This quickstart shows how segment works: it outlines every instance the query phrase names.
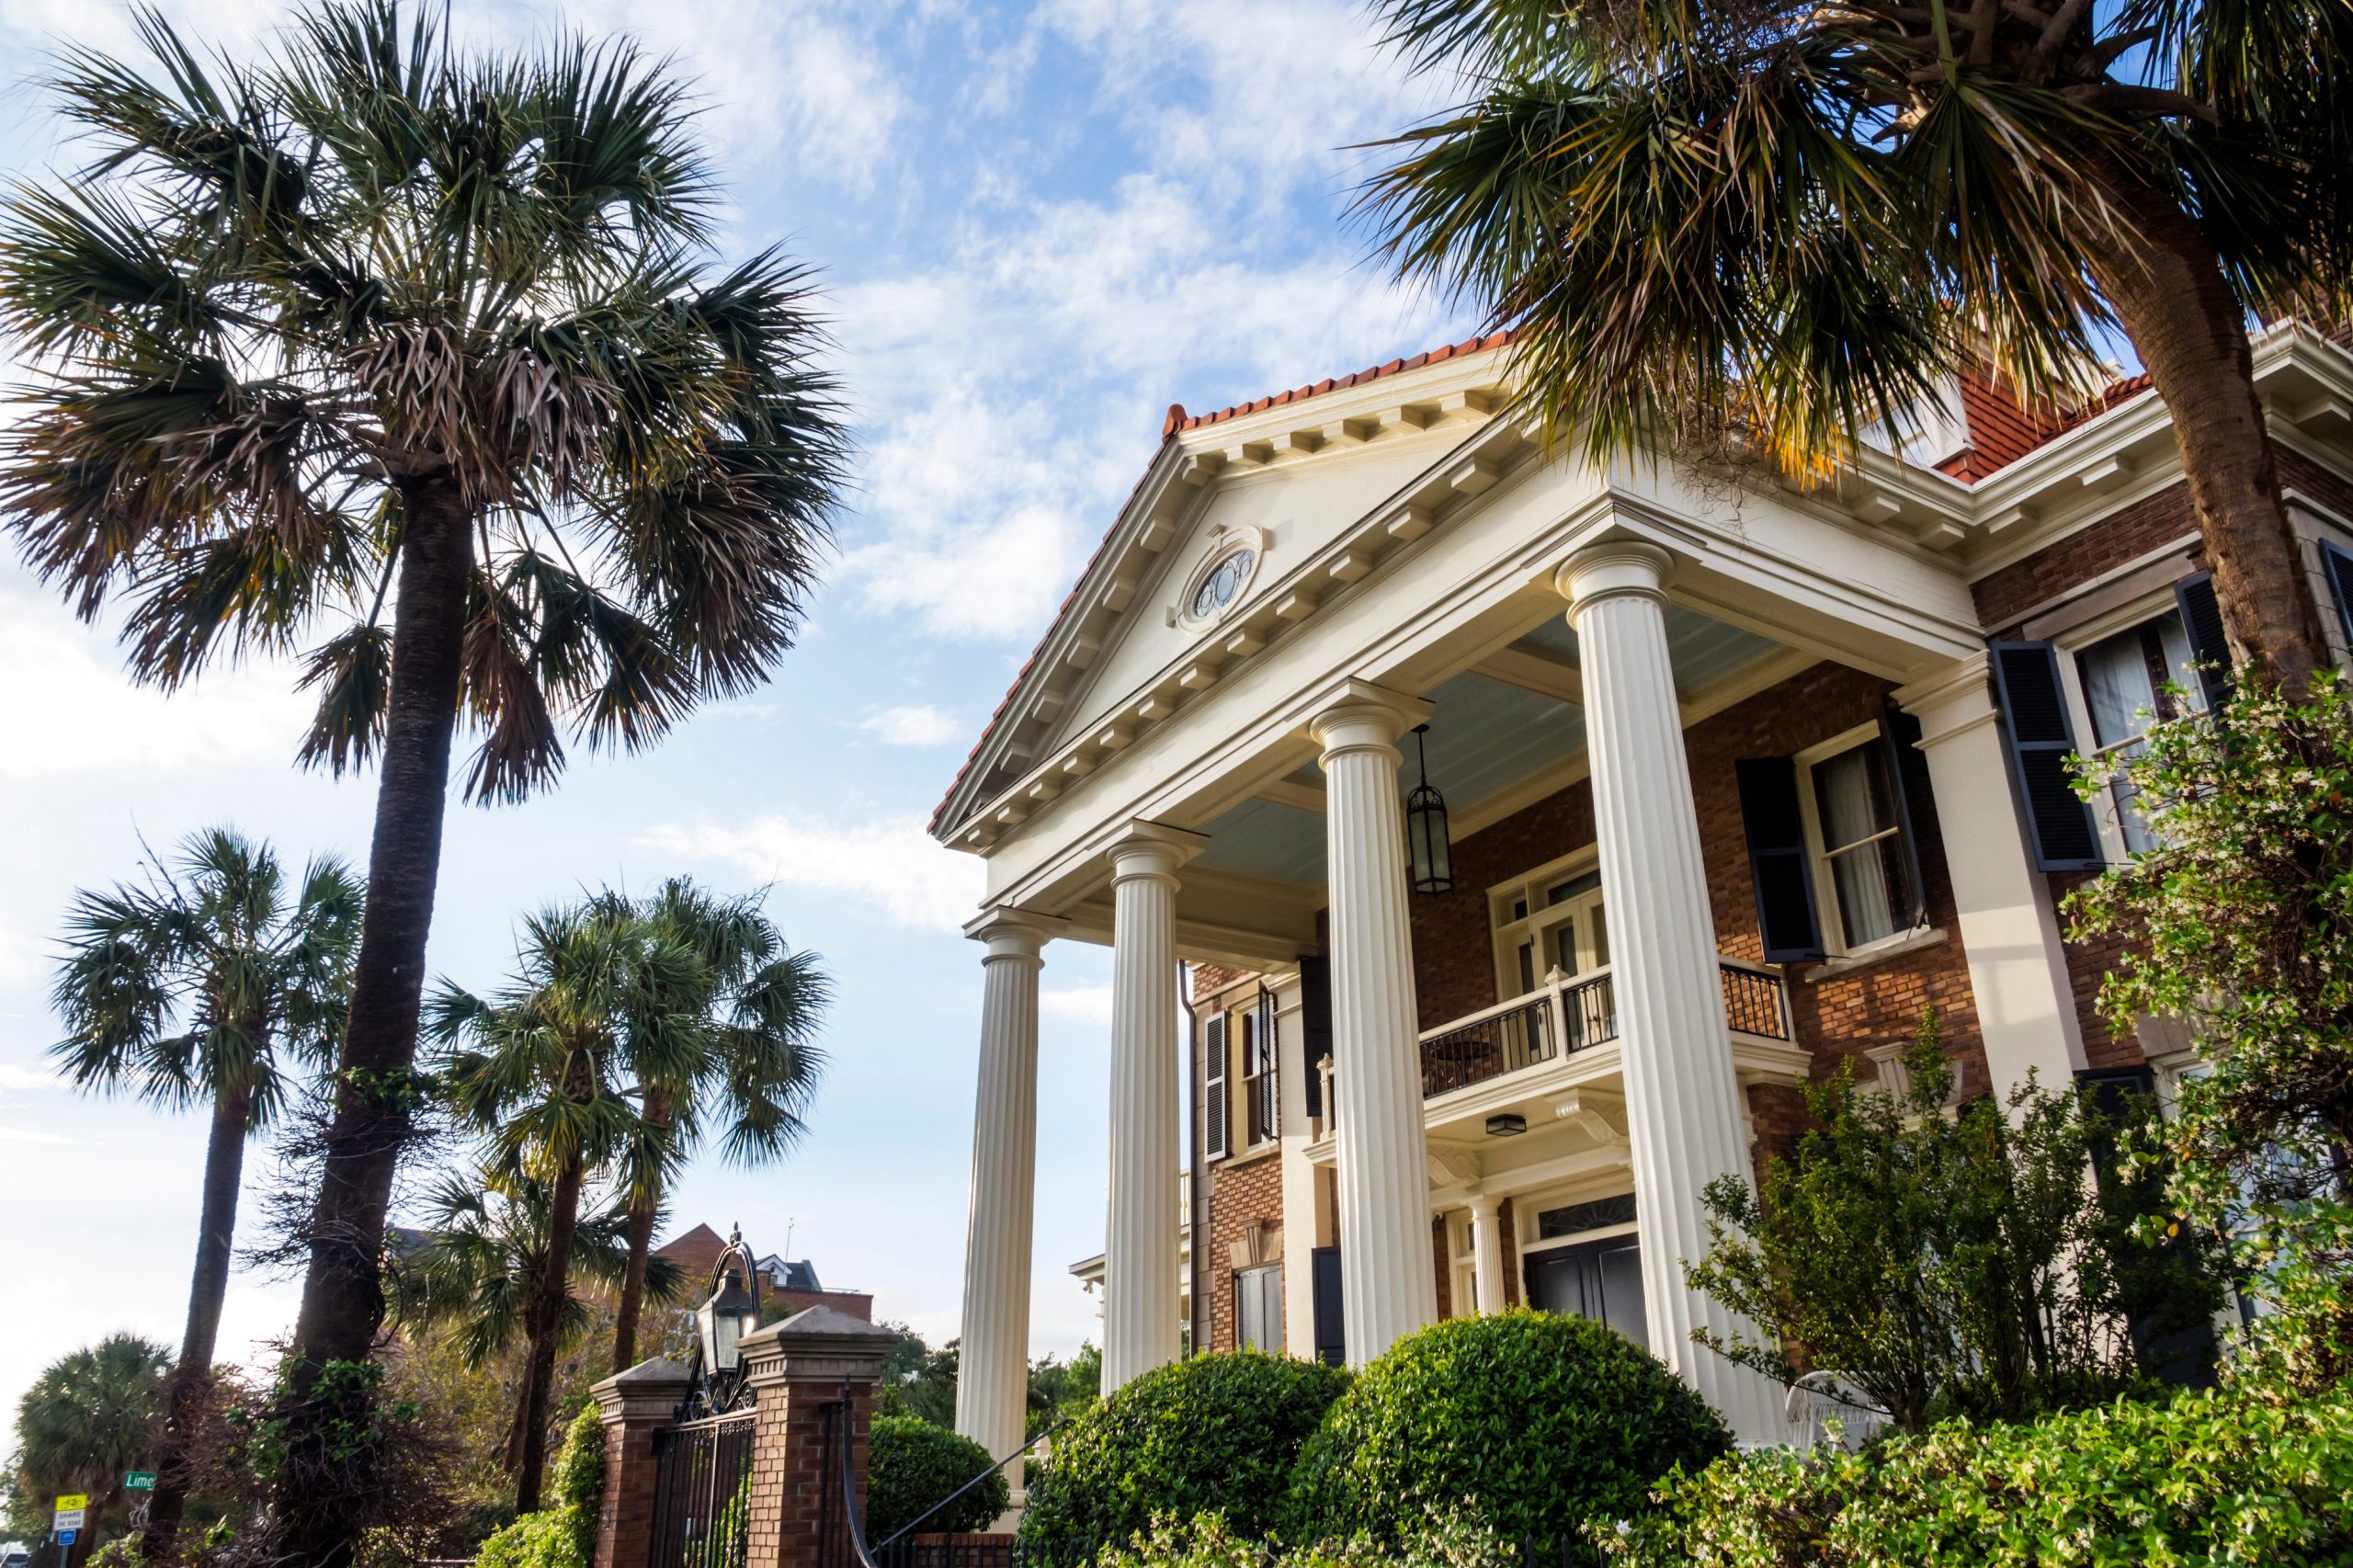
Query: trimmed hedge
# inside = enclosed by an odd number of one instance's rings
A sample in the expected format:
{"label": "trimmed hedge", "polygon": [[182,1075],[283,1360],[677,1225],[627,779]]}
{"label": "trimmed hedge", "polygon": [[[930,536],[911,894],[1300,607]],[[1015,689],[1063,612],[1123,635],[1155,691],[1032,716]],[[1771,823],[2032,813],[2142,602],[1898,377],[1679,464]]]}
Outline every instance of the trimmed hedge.
{"label": "trimmed hedge", "polygon": [[874,1417],[870,1428],[866,1529],[869,1540],[879,1544],[920,1518],[920,1532],[979,1530],[996,1519],[1010,1504],[1009,1483],[1000,1470],[949,1506],[925,1518],[925,1513],[991,1465],[995,1458],[980,1443],[934,1423],[909,1415]]}
{"label": "trimmed hedge", "polygon": [[1381,1543],[1400,1541],[1432,1517],[1468,1504],[1506,1540],[1531,1545],[1578,1540],[1588,1517],[1616,1520],[1644,1510],[1654,1486],[1677,1467],[1696,1471],[1732,1449],[1731,1437],[1713,1410],[1664,1365],[1612,1330],[1586,1319],[1523,1310],[1447,1321],[1409,1335],[1363,1369],[1300,1456],[1290,1502],[1290,1535],[1302,1542],[1365,1535]]}
{"label": "trimmed hedge", "polygon": [[1629,1568],[1855,1568],[1885,1563],[1969,1563],[1974,1568],[2069,1568],[2142,1563],[2184,1568],[2247,1564],[2298,1568],[2353,1562],[2353,1392],[2283,1405],[2240,1393],[2200,1390],[2159,1406],[2128,1401],[2018,1425],[1948,1422],[1917,1437],[1894,1437],[1861,1454],[1768,1449],[1666,1483],[1665,1508],[1602,1544],[1611,1562]]}
{"label": "trimmed hedge", "polygon": [[1029,1481],[1021,1539],[1058,1561],[1090,1559],[1107,1548],[1123,1548],[1157,1517],[1221,1514],[1235,1536],[1263,1538],[1277,1525],[1293,1461],[1349,1381],[1347,1372],[1315,1363],[1245,1351],[1195,1356],[1150,1371],[1107,1396],[1063,1430]]}

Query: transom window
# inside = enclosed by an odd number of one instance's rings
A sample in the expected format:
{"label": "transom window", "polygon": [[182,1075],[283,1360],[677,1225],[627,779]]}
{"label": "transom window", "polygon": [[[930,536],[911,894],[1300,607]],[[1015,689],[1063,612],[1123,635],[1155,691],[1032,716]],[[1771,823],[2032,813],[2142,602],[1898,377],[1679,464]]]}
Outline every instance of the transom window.
{"label": "transom window", "polygon": [[1852,951],[1902,934],[1909,927],[1915,899],[1909,880],[1901,814],[1888,773],[1888,754],[1875,725],[1859,744],[1846,744],[1811,764],[1811,799],[1817,843],[1818,886],[1826,892],[1824,925],[1844,951]]}
{"label": "transom window", "polygon": [[[2075,666],[2094,744],[2086,750],[2094,756],[2135,755],[2144,748],[2151,725],[2204,709],[2202,691],[2194,673],[2185,669],[2195,655],[2178,609],[2169,608],[2155,616],[2094,642],[2075,652]],[[2117,835],[2127,851],[2137,854],[2155,847],[2155,842],[2126,784],[2111,784],[2109,800],[2100,812],[2103,829]]]}

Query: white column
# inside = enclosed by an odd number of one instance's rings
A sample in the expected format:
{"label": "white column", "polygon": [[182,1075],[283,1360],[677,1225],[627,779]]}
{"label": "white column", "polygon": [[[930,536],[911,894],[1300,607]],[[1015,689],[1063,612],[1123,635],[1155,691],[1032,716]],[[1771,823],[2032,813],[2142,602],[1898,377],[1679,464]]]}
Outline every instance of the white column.
{"label": "white column", "polygon": [[[1036,1149],[1039,976],[1041,947],[1063,923],[1010,909],[991,909],[965,927],[968,935],[984,943],[983,1009],[955,1428],[999,1458],[1023,1442],[1026,1415]],[[1016,1460],[1006,1471],[1018,1506],[1022,1491],[1021,1460]]]}
{"label": "white column", "polygon": [[1348,1363],[1359,1367],[1437,1317],[1428,1202],[1419,1040],[1407,902],[1406,844],[1398,782],[1398,737],[1427,715],[1427,705],[1359,682],[1348,682],[1311,723],[1327,780],[1327,855],[1343,1319]]}
{"label": "white column", "polygon": [[1473,1194],[1468,1200],[1472,1224],[1473,1256],[1478,1311],[1483,1314],[1503,1312],[1506,1302],[1505,1274],[1498,1199],[1484,1194]]}
{"label": "white column", "polygon": [[1608,902],[1650,1348],[1717,1408],[1743,1442],[1778,1442],[1783,1426],[1779,1392],[1768,1381],[1691,1342],[1695,1327],[1728,1335],[1744,1328],[1732,1314],[1684,1284],[1683,1268],[1710,1249],[1701,1189],[1720,1175],[1750,1175],[1694,802],[1665,633],[1663,585],[1672,559],[1657,546],[1629,540],[1600,543],[1578,551],[1556,577],[1578,636],[1599,867]]}
{"label": "white column", "polygon": [[1104,1384],[1106,1392],[1177,1357],[1180,1349],[1179,1080],[1177,967],[1175,935],[1176,869],[1204,842],[1196,835],[1140,822],[1111,847],[1114,897],[1114,946],[1109,1132],[1109,1206],[1106,1239]]}
{"label": "white column", "polygon": [[2035,869],[2008,779],[2010,767],[1990,690],[1988,655],[1980,653],[1958,662],[1949,671],[1897,690],[1896,700],[1917,719],[1956,903],[1958,923],[1995,1093],[2004,1095],[2036,1068],[2044,1088],[2065,1086],[2086,1061],[2059,926],[2046,877]]}

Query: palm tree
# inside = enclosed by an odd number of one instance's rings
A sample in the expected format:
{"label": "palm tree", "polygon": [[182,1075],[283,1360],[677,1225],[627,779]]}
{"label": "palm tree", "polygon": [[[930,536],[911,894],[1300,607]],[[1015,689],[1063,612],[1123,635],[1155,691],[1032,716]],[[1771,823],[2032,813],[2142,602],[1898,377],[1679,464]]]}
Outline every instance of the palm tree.
{"label": "palm tree", "polygon": [[362,917],[363,888],[340,859],[313,859],[291,883],[274,851],[219,827],[188,838],[175,866],[156,865],[147,885],[78,893],[69,917],[63,964],[51,996],[66,1034],[51,1051],[68,1080],[83,1089],[126,1091],[175,1110],[209,1102],[211,1121],[201,1192],[199,1235],[184,1335],[155,1455],[158,1484],[151,1501],[144,1550],[149,1558],[168,1556],[188,1496],[190,1437],[202,1416],[232,1258],[245,1143],[283,1108],[292,1079],[331,1063],[345,1025],[352,959]]}
{"label": "palm tree", "polygon": [[665,999],[665,1012],[696,1022],[692,1057],[674,1079],[649,1075],[638,1085],[641,1113],[622,1161],[621,1191],[627,1212],[628,1265],[616,1311],[614,1368],[633,1366],[652,1236],[673,1179],[710,1126],[727,1159],[746,1167],[779,1159],[804,1135],[804,1114],[822,1073],[824,1056],[815,1041],[832,991],[819,954],[791,949],[761,910],[764,893],[725,899],[677,877],[636,904],[608,892],[601,901],[608,909],[634,912],[661,938],[680,943],[700,960],[698,969],[679,971],[694,981],[693,993]]}
{"label": "palm tree", "polygon": [[2234,649],[2293,689],[2327,661],[2312,590],[2299,566],[2252,373],[2246,319],[2307,311],[2342,322],[2353,242],[2353,10],[2339,0],[1381,0],[1392,36],[1415,66],[1467,72],[1474,102],[1397,139],[1409,151],[1361,196],[1399,272],[1469,298],[1519,337],[1517,352],[1550,434],[1572,430],[1595,451],[1745,424],[1784,460],[1813,469],[1846,455],[1874,421],[1903,432],[1940,376],[1984,360],[2031,403],[2077,402],[2105,334],[2121,330],[2173,415],[2186,476]]}
{"label": "palm tree", "polygon": [[[511,1173],[478,1172],[466,1178],[445,1178],[427,1198],[428,1224],[418,1245],[396,1252],[390,1268],[392,1310],[395,1320],[415,1330],[445,1334],[464,1367],[479,1372],[529,1339],[524,1327],[547,1266],[553,1207],[548,1184]],[[575,1343],[594,1322],[587,1293],[614,1290],[626,1264],[622,1218],[617,1210],[584,1215],[574,1231],[556,1330],[559,1344]],[[518,1400],[502,1460],[521,1481],[528,1424],[523,1405]],[[649,1276],[652,1293],[665,1301],[680,1296],[685,1284],[675,1262],[657,1258]]]}
{"label": "palm tree", "polygon": [[487,1000],[444,982],[426,1005],[426,1026],[439,1051],[441,1085],[461,1118],[484,1138],[489,1167],[505,1178],[540,1183],[547,1191],[546,1241],[538,1274],[518,1309],[529,1348],[519,1417],[526,1423],[518,1458],[517,1510],[536,1509],[546,1453],[553,1365],[564,1322],[566,1290],[584,1192],[590,1180],[617,1162],[631,1141],[640,1114],[627,1090],[640,1078],[674,1082],[688,1074],[697,1053],[697,1019],[668,1011],[668,998],[693,994],[702,983],[697,956],[630,915],[593,905],[529,918],[517,972],[506,988]]}
{"label": "palm tree", "polygon": [[[152,11],[139,17],[150,68],[69,47],[51,87],[95,151],[87,168],[16,190],[0,209],[0,324],[40,380],[0,446],[0,506],[28,563],[93,619],[120,593],[132,676],[171,689],[225,656],[301,651],[321,703],[301,759],[335,769],[380,761],[369,901],[292,1347],[289,1437],[313,1485],[329,1409],[308,1396],[328,1362],[365,1360],[380,1322],[382,1225],[414,1104],[416,1034],[454,733],[462,716],[482,737],[465,783],[473,800],[517,801],[561,772],[560,720],[590,747],[650,745],[699,700],[755,687],[794,640],[843,483],[847,451],[805,270],[772,249],[721,267],[710,246],[718,195],[680,80],[628,44],[559,40],[529,55],[464,56],[450,43],[446,9],[382,0],[321,0],[256,64],[210,63]],[[349,1555],[354,1520],[284,1495],[293,1554],[333,1565]]]}
{"label": "palm tree", "polygon": [[[78,1555],[85,1559],[100,1542],[104,1517],[119,1506],[127,1471],[139,1466],[149,1453],[158,1406],[173,1365],[166,1347],[129,1334],[118,1334],[61,1358],[41,1372],[20,1401],[16,1424],[16,1459],[20,1488],[39,1502],[59,1494],[82,1494],[91,1498]],[[60,1568],[75,1555],[70,1549],[61,1558]]]}

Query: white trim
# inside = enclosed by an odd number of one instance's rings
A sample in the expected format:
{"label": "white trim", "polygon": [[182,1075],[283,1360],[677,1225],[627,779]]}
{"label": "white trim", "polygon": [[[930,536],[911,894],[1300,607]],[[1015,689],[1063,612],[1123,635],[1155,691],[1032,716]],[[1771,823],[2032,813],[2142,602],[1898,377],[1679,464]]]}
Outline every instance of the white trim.
{"label": "white trim", "polygon": [[[1904,945],[1915,945],[1926,926],[1903,927],[1866,943],[1851,946],[1847,943],[1845,913],[1838,897],[1833,858],[1820,821],[1813,774],[1817,766],[1879,741],[1881,728],[1872,720],[1796,752],[1790,760],[1802,774],[1797,792],[1824,951],[1832,960],[1846,960],[1836,973],[1853,969]],[[1843,849],[1902,835],[1911,827],[1899,818],[1890,827]],[[1890,780],[1891,791],[1898,787],[1899,781]],[[1906,890],[1916,897],[1921,890]]]}
{"label": "white trim", "polygon": [[[2084,651],[2110,638],[2155,620],[2167,614],[2179,615],[2179,600],[2171,584],[2106,611],[2052,639],[2060,671],[2063,696],[2076,739],[2078,755],[2088,759],[2103,752],[2083,687],[2079,660]],[[2103,858],[2110,865],[2125,864],[2131,857],[2115,813],[2113,795],[2105,795],[2090,808]]]}

